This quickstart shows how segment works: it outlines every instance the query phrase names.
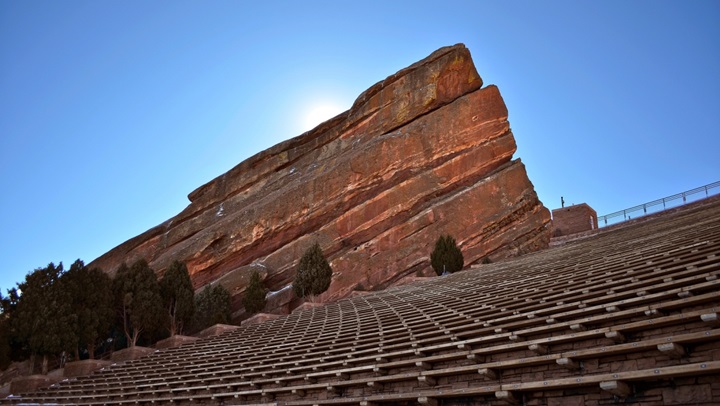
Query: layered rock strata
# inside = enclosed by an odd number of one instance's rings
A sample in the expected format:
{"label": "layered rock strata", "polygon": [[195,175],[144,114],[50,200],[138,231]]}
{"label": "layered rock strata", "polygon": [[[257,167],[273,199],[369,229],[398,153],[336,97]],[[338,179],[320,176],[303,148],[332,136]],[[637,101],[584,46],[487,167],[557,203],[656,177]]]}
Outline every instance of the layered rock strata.
{"label": "layered rock strata", "polygon": [[[548,243],[550,214],[538,199],[520,159],[512,160],[516,147],[509,125],[507,109],[496,86],[483,87],[468,50],[462,44],[439,49],[428,57],[386,78],[361,94],[350,109],[314,129],[253,156],[189,194],[190,205],[174,218],[116,247],[90,264],[113,273],[123,261],[128,263],[144,257],[160,274],[175,258],[186,262],[196,289],[217,280],[233,292],[237,318],[244,318],[239,301],[252,269],[260,271],[267,288],[287,298],[299,257],[313,242],[319,242],[334,271],[332,285],[320,300],[331,301],[348,296],[354,290],[384,287],[410,274],[426,275],[430,271],[429,256],[436,239],[442,234],[454,235],[464,254],[467,266],[490,256],[493,260],[545,248]],[[271,300],[266,311],[287,311],[287,300]]]}

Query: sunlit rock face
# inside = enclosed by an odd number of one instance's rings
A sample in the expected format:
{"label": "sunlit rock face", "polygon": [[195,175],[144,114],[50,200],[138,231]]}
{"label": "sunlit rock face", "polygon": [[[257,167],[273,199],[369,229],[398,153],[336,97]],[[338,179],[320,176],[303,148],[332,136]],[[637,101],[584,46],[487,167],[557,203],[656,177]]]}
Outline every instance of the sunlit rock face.
{"label": "sunlit rock face", "polygon": [[287,287],[294,277],[296,265],[305,250],[317,240],[335,271],[331,287],[319,300],[331,301],[346,297],[355,289],[372,289],[389,285],[407,275],[431,275],[429,256],[436,239],[444,233],[454,236],[463,252],[467,266],[489,257],[495,260],[541,249],[548,245],[550,213],[539,200],[520,160],[512,160],[516,147],[509,125],[507,109],[496,86],[483,87],[468,50],[462,44],[439,49],[428,57],[384,79],[359,96],[352,108],[310,131],[261,152],[189,194],[190,205],[172,219],[116,247],[90,264],[113,273],[121,263],[144,258],[161,274],[175,258],[186,262],[196,289],[217,280],[233,292],[236,319],[245,318],[239,302],[252,269],[261,272],[267,288],[278,293],[270,298],[266,311],[285,312],[291,310],[292,293]]}

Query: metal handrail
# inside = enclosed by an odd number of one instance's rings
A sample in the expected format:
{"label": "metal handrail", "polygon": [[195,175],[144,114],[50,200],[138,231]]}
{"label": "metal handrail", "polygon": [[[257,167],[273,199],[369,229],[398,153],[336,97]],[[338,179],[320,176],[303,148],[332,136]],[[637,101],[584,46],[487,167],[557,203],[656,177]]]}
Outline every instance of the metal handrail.
{"label": "metal handrail", "polygon": [[[688,203],[688,198],[704,192],[705,196],[700,198],[706,198],[716,194],[720,194],[720,181],[713,183],[660,199],[602,216],[597,217],[599,226],[606,226],[629,220],[633,217],[629,215],[642,211],[636,218],[663,211],[667,209],[681,206]],[[662,204],[662,209],[653,211],[653,208],[661,206]],[[679,199],[682,199],[682,203],[676,204]],[[617,221],[610,221],[607,220],[618,219]],[[672,207],[668,207],[671,203]],[[695,199],[694,201],[701,199]]]}

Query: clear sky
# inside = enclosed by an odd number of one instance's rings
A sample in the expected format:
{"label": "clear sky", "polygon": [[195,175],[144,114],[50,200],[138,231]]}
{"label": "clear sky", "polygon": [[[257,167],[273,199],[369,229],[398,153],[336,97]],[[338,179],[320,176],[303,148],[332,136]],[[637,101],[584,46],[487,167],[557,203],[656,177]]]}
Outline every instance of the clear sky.
{"label": "clear sky", "polygon": [[0,1],[0,288],[3,294],[30,271],[53,261],[70,265],[77,257],[89,262],[106,251],[179,213],[188,203],[187,194],[257,152],[309,129],[313,111],[335,113],[349,108],[356,96],[374,83],[446,45],[466,43],[486,84],[497,84],[507,103],[518,152],[541,199],[549,209],[558,208],[563,195],[567,204],[585,202],[604,214],[720,180],[720,1],[609,0],[603,1],[215,1],[64,1]]}

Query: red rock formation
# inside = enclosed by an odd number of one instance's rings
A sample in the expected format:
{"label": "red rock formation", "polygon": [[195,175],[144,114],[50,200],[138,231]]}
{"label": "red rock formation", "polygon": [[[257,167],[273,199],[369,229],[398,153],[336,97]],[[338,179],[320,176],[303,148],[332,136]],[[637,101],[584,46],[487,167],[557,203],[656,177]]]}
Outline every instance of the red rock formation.
{"label": "red rock formation", "polygon": [[[189,194],[190,205],[174,218],[118,246],[91,263],[113,273],[122,261],[131,262],[143,257],[160,273],[175,259],[186,261],[196,288],[217,280],[231,289],[237,307],[251,268],[261,271],[267,287],[277,292],[292,282],[296,264],[305,249],[318,240],[335,271],[329,291],[321,299],[325,301],[343,298],[360,285],[365,289],[387,285],[406,275],[429,271],[429,255],[435,240],[443,233],[454,235],[469,265],[489,256],[496,259],[545,248],[549,240],[549,212],[539,201],[520,161],[511,159],[517,148],[507,120],[507,110],[496,86],[484,87],[465,46],[447,47],[381,81],[360,95],[350,110],[297,137],[277,145],[250,158]],[[269,303],[267,310],[280,310],[290,299],[287,290]],[[234,317],[244,316],[240,309]]]}

